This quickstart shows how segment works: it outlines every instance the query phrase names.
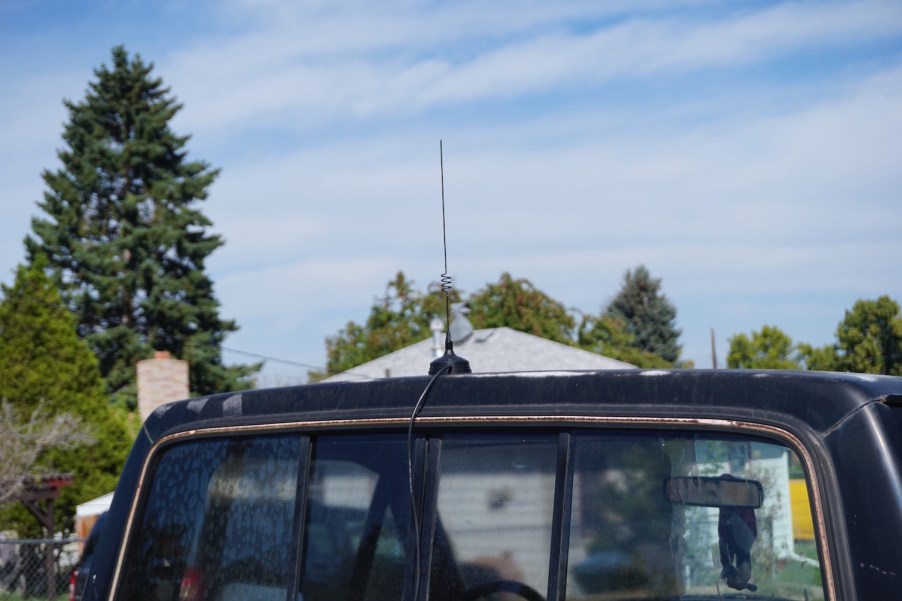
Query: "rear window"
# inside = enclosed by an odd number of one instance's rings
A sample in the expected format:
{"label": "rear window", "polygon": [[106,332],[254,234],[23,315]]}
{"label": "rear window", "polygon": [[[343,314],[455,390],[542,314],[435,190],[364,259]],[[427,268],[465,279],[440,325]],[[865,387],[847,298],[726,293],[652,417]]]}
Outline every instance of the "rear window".
{"label": "rear window", "polygon": [[254,438],[209,439],[180,444],[165,450],[152,475],[153,481],[137,526],[138,537],[129,548],[120,599],[163,601],[214,599],[224,601],[285,599],[294,574],[297,555],[292,541],[298,504],[297,489],[300,461],[301,439],[296,437],[270,436]]}
{"label": "rear window", "polygon": [[553,434],[526,436],[463,436],[448,438],[441,447],[435,526],[437,531],[433,548],[432,576],[430,580],[430,598],[436,601],[459,596],[461,591],[470,591],[471,596],[481,596],[476,591],[485,590],[485,597],[502,591],[484,588],[490,583],[505,580],[522,584],[544,596],[548,588],[551,556],[558,440]]}
{"label": "rear window", "polygon": [[486,430],[420,436],[410,441],[404,434],[306,436],[261,435],[187,441],[163,449],[156,458],[123,567],[118,599],[165,601],[279,600],[284,601],[384,601],[416,598],[434,601],[519,598],[534,601],[618,599],[735,599],[762,598],[812,600],[825,598],[807,484],[794,451],[774,441],[728,433],[585,429],[503,432]]}
{"label": "rear window", "polygon": [[323,601],[365,599],[401,599],[406,565],[405,551],[410,505],[407,483],[405,440],[400,437],[370,436],[321,437],[315,444],[308,489],[305,526],[303,571],[299,598],[308,601]]}

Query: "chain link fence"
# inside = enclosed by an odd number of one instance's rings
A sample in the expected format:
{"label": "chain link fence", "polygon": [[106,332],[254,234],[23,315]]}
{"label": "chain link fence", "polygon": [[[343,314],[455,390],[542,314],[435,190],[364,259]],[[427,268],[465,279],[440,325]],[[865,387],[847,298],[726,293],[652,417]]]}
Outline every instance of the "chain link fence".
{"label": "chain link fence", "polygon": [[53,601],[64,601],[68,599],[69,577],[79,558],[81,539],[76,538],[56,539],[12,539],[0,538],[0,601],[18,601],[28,599],[47,599]]}

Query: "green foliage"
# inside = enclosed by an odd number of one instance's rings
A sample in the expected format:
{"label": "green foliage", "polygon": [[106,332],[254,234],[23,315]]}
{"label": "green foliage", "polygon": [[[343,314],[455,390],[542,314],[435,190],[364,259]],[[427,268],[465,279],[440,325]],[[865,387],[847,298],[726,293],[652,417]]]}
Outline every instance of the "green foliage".
{"label": "green foliage", "polygon": [[851,310],[845,312],[845,316],[836,331],[838,357],[837,366],[841,371],[895,375],[902,375],[902,316],[899,304],[888,296],[884,295],[875,300],[858,300]]}
{"label": "green foliage", "polygon": [[753,332],[751,339],[742,334],[732,337],[728,363],[730,367],[774,368],[780,369],[802,367],[810,370],[902,375],[902,315],[899,304],[888,296],[884,295],[875,300],[858,300],[837,327],[835,344],[817,347],[803,342],[793,346],[790,338],[774,326],[765,326],[760,333]]}
{"label": "green foliage", "polygon": [[676,309],[666,296],[660,292],[661,284],[660,278],[653,278],[645,267],[641,265],[634,270],[626,272],[622,287],[603,313],[624,322],[627,331],[633,338],[632,345],[641,351],[659,356],[672,365],[678,364],[681,348],[678,341],[681,331],[675,327]]}
{"label": "green foliage", "polygon": [[835,371],[839,370],[839,358],[836,351],[836,347],[832,345],[826,345],[822,347],[815,347],[807,343],[799,343],[797,346],[799,360],[805,369],[815,371]]}
{"label": "green foliage", "polygon": [[[385,295],[375,301],[365,324],[361,324],[351,321],[335,335],[326,339],[327,365],[323,372],[311,372],[309,376],[314,382],[426,339],[431,336],[430,321],[437,317],[444,318],[446,310],[444,297],[437,283],[431,284],[426,293],[417,292],[402,272],[398,272],[394,279],[387,284]],[[470,322],[477,328],[508,327],[568,344],[573,343],[571,338],[575,323],[562,304],[552,299],[524,279],[515,279],[505,272],[497,283],[488,285],[468,298]],[[456,303],[461,300],[460,292],[454,289],[449,302]]]}
{"label": "green foliage", "polygon": [[[429,293],[424,295],[413,288],[414,283],[399,271],[393,279],[387,283],[385,294],[373,303],[366,323],[362,325],[351,321],[335,335],[327,338],[327,364],[325,372],[311,372],[309,376],[313,382],[341,372],[427,338],[431,335],[430,318],[445,314],[444,297],[434,293],[436,286],[432,285]],[[454,291],[452,301],[459,300],[459,295]]]}
{"label": "green foliage", "polygon": [[[18,267],[14,287],[3,286],[3,299],[0,303],[0,399],[9,403],[24,423],[37,408],[51,416],[67,413],[80,417],[95,441],[92,445],[72,450],[50,450],[39,459],[43,469],[72,473],[75,480],[73,485],[64,489],[56,508],[57,524],[70,528],[75,505],[113,490],[131,443],[122,413],[110,407],[105,394],[97,360],[85,342],[77,337],[74,317],[63,303],[55,284],[44,274],[44,259],[38,256],[33,267]],[[13,526],[19,526],[20,534],[36,533],[37,521],[20,508],[8,512]]]}
{"label": "green foliage", "polygon": [[477,328],[507,327],[564,344],[573,344],[575,321],[563,305],[536,288],[527,279],[515,279],[508,273],[503,273],[497,283],[488,285],[471,296],[468,301],[470,308],[470,322]]}
{"label": "green foliage", "polygon": [[760,369],[797,369],[801,367],[798,357],[798,353],[790,337],[777,327],[773,326],[765,326],[759,331],[753,331],[749,337],[741,333],[734,336],[728,341],[730,346],[727,358],[727,365],[731,368]]}
{"label": "green foliage", "polygon": [[665,368],[674,367],[671,363],[659,356],[641,349],[635,345],[635,338],[628,330],[624,322],[610,314],[603,314],[599,317],[589,316],[584,316],[579,327],[577,342],[579,347],[617,360],[623,361],[642,368]]}
{"label": "green foliage", "polygon": [[[652,368],[673,367],[674,363],[640,345],[627,320],[609,312],[597,316],[585,316],[577,329],[575,317],[564,305],[537,288],[528,279],[516,278],[505,271],[496,283],[491,283],[465,298],[469,311],[468,319],[476,329],[506,327],[565,344],[572,345],[641,367]],[[430,320],[445,315],[445,301],[437,284],[432,284],[426,294],[415,291],[412,283],[400,272],[387,285],[386,292],[371,308],[370,315],[364,325],[351,321],[334,336],[327,338],[327,365],[325,370],[308,374],[313,382],[338,373],[425,339],[431,335]],[[649,287],[651,303],[659,306],[654,315],[666,314],[671,316],[664,322],[673,338],[672,347],[679,332],[673,329],[671,322],[675,316],[675,311],[663,295],[657,295],[661,280],[650,280],[645,268],[639,268],[636,273],[641,285]],[[460,302],[461,294],[454,289],[451,302]]]}
{"label": "green foliage", "polygon": [[207,231],[211,223],[197,208],[218,172],[203,162],[186,160],[187,136],[177,136],[168,125],[181,107],[138,55],[130,59],[124,48],[118,47],[112,51],[113,67],[100,66],[83,102],[65,102],[70,117],[62,135],[66,147],[58,153],[62,168],[42,173],[47,189],[39,205],[47,217],[32,219],[33,236],[25,238],[30,260],[42,253],[49,258],[49,267],[63,292],[63,298],[75,313],[79,332],[99,358],[107,389],[134,407],[135,363],[163,349],[190,363],[191,390],[198,395],[248,386],[255,366],[224,367],[220,348],[226,334],[237,329],[235,322],[220,319],[212,284],[204,271],[206,258],[224,242]]}

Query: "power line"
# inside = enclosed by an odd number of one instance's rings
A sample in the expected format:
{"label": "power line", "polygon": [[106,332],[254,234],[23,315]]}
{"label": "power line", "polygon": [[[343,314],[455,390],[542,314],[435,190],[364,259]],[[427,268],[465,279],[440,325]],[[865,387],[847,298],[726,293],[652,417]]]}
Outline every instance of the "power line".
{"label": "power line", "polygon": [[[272,356],[219,345],[220,350],[267,361],[280,363],[294,367],[323,372],[328,372],[325,367]],[[20,299],[27,300],[46,307],[55,311],[67,313],[76,318],[75,312],[62,299],[59,304],[49,302],[24,294],[20,291],[7,288],[5,297],[0,297],[0,302],[14,295]],[[899,352],[875,357],[884,361],[892,361],[902,358]],[[366,376],[359,374],[345,374],[364,379],[380,376]],[[712,338],[712,352],[713,350],[713,336]],[[80,335],[79,339],[85,340]]]}
{"label": "power line", "polygon": [[[315,365],[253,352],[220,345],[220,350],[272,362],[276,362],[301,368],[321,371],[325,371],[325,367]],[[29,301],[43,306],[54,311],[62,313],[66,313],[75,317],[74,311],[63,301],[57,304],[45,301],[23,293],[19,291],[8,290],[6,296],[9,297],[11,293],[20,299]]]}
{"label": "power line", "polygon": [[287,359],[280,358],[242,350],[224,346],[220,346],[221,350],[245,356],[261,359],[265,361],[277,362],[302,368],[318,370],[325,370],[325,368],[323,367]]}

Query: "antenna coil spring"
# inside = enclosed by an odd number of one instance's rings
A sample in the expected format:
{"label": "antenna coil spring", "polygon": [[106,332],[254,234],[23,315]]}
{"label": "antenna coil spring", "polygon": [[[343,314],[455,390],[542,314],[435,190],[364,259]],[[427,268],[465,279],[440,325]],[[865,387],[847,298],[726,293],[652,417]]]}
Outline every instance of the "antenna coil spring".
{"label": "antenna coil spring", "polygon": [[453,289],[453,277],[446,273],[442,273],[440,280],[441,291],[448,297],[450,296],[450,293]]}

